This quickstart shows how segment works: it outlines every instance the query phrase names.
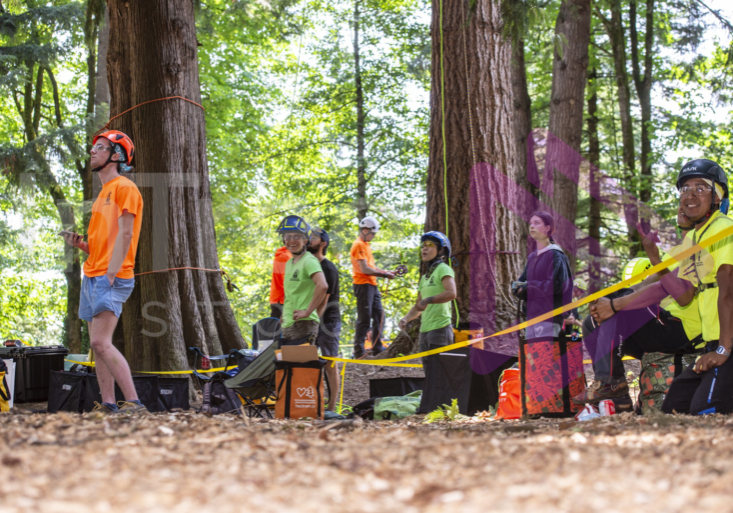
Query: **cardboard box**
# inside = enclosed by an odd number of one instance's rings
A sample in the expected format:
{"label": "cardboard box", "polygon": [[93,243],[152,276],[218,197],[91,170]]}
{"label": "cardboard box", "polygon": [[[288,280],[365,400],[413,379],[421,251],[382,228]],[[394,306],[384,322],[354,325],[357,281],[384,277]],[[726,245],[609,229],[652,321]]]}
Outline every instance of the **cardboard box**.
{"label": "cardboard box", "polygon": [[314,345],[303,345],[301,346],[283,346],[281,349],[282,361],[295,362],[306,362],[318,360],[318,348]]}

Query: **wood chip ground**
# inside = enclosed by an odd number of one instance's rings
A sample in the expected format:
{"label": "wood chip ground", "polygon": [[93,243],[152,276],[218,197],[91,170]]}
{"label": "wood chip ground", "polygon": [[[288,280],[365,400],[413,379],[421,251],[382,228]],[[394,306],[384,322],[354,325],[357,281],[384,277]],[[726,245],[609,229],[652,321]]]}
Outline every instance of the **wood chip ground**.
{"label": "wood chip ground", "polygon": [[624,512],[633,511],[731,511],[733,502],[733,418],[719,416],[642,418],[627,414],[586,422],[537,420],[527,421],[421,424],[418,417],[396,422],[351,422],[341,425],[312,421],[274,421],[250,422],[240,417],[180,413],[127,417],[104,417],[93,414],[31,414],[0,414],[0,513],[51,512],[239,512],[243,511],[282,512],[323,511],[327,512],[518,511]]}

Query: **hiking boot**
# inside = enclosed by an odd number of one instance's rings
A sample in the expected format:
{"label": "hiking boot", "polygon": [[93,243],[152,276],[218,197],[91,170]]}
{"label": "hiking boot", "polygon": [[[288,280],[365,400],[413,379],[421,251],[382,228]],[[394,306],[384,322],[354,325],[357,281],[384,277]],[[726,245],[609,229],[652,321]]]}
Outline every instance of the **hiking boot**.
{"label": "hiking boot", "polygon": [[610,384],[599,381],[594,381],[592,385],[583,392],[572,398],[572,402],[579,405],[586,404],[595,404],[606,399],[611,399],[628,395],[629,392],[627,383],[625,381],[618,384]]}
{"label": "hiking boot", "polygon": [[146,414],[150,412],[147,409],[144,405],[138,401],[135,402],[131,401],[118,401],[118,409],[113,411],[113,413],[118,414],[135,414],[142,413]]}
{"label": "hiking boot", "polygon": [[107,403],[100,403],[96,401],[94,402],[95,406],[92,410],[92,413],[110,414],[116,413],[118,409],[116,405],[112,405]]}
{"label": "hiking boot", "polygon": [[629,412],[633,411],[634,404],[629,394],[627,394],[622,396],[616,397],[613,400],[616,409],[616,413],[620,413]]}

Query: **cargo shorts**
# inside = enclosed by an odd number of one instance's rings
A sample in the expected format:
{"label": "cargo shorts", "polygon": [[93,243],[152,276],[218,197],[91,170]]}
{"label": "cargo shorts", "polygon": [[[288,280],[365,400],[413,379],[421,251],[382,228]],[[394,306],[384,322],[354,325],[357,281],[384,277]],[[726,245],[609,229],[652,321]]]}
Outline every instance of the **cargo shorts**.
{"label": "cargo shorts", "polygon": [[111,286],[105,274],[98,277],[91,277],[83,276],[79,309],[79,317],[89,322],[96,316],[101,313],[107,311],[113,312],[116,317],[119,318],[124,304],[131,294],[134,288],[134,278],[127,279],[115,278],[114,282]]}

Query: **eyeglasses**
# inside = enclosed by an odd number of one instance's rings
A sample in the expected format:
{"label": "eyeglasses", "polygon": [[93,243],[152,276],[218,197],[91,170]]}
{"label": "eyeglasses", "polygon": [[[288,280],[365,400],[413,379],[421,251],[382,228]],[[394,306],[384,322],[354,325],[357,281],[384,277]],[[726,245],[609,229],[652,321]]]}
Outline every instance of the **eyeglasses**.
{"label": "eyeglasses", "polygon": [[106,146],[102,144],[97,144],[93,146],[92,146],[90,150],[95,150],[98,152],[111,150],[111,148]]}
{"label": "eyeglasses", "polygon": [[306,240],[305,236],[301,234],[287,234],[283,235],[283,240],[286,242],[297,241]]}
{"label": "eyeglasses", "polygon": [[688,194],[693,191],[697,194],[702,194],[705,192],[712,191],[713,187],[709,185],[703,184],[698,184],[696,185],[684,185],[678,190],[681,196]]}
{"label": "eyeglasses", "polygon": [[437,246],[434,242],[430,241],[427,241],[423,242],[421,247],[426,248],[437,247]]}

